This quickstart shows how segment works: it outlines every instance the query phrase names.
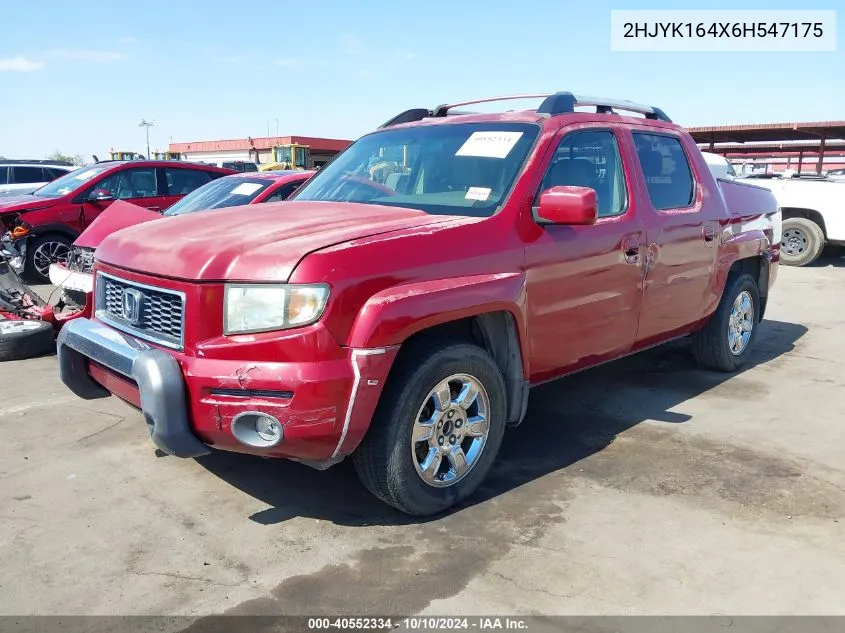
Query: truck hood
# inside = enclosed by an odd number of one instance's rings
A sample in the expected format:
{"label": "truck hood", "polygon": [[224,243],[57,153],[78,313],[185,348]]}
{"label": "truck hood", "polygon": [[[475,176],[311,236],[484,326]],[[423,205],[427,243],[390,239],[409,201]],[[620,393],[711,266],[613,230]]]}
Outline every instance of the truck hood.
{"label": "truck hood", "polygon": [[227,208],[206,214],[202,213],[163,218],[157,221],[123,229],[105,238],[97,249],[95,256],[99,261],[119,267],[158,276],[201,281],[286,281],[300,260],[309,253],[337,244],[387,232],[451,220],[453,216],[436,216],[417,210],[378,205],[332,202],[293,201]]}
{"label": "truck hood", "polygon": [[90,224],[73,243],[77,246],[91,248],[95,248],[110,234],[125,228],[153,220],[162,218],[161,214],[124,201],[115,201]]}
{"label": "truck hood", "polygon": [[31,211],[49,207],[55,204],[58,198],[47,198],[30,195],[13,195],[9,196],[0,196],[0,215],[10,213]]}

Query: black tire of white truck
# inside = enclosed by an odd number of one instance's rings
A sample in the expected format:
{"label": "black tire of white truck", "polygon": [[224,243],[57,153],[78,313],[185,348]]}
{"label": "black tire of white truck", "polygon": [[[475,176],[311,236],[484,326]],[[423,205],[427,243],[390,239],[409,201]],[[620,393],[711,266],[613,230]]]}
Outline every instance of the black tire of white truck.
{"label": "black tire of white truck", "polygon": [[812,264],[822,254],[825,244],[825,237],[821,226],[812,220],[802,217],[793,217],[783,221],[780,261],[783,265],[800,267]]}

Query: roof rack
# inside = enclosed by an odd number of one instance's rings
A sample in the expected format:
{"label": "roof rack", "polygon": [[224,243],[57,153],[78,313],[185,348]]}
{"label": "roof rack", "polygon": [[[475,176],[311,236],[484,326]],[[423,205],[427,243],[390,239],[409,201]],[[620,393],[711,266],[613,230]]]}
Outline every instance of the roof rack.
{"label": "roof rack", "polygon": [[23,159],[0,159],[0,163],[8,165],[13,164],[38,164],[62,166],[72,166],[72,163],[62,160],[38,159],[29,160]]}
{"label": "roof rack", "polygon": [[535,110],[539,114],[543,114],[552,116],[575,112],[575,107],[596,107],[596,113],[605,114],[613,114],[617,110],[640,113],[649,119],[671,122],[670,118],[659,108],[623,100],[618,100],[577,95],[569,92],[560,92],[556,93],[527,94],[493,97],[450,104],[442,104],[431,110],[420,108],[411,109],[400,113],[379,127],[383,128],[404,123],[421,120],[425,118],[435,118],[447,116],[450,110],[457,107],[476,104],[500,101],[543,98],[541,105]]}

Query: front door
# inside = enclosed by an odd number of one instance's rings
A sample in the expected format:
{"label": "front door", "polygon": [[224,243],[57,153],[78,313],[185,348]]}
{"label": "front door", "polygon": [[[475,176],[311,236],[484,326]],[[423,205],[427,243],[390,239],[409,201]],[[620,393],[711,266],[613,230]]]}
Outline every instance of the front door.
{"label": "front door", "polygon": [[157,172],[155,167],[134,167],[121,170],[111,174],[93,185],[89,192],[104,191],[110,195],[110,199],[101,201],[87,201],[83,203],[83,213],[86,227],[115,200],[121,200],[156,211],[161,211],[165,204],[165,197],[159,195]]}
{"label": "front door", "polygon": [[700,319],[710,298],[710,287],[717,263],[720,205],[714,200],[704,200],[702,187],[697,183],[681,138],[674,134],[633,131],[632,136],[641,168],[642,178],[639,183],[643,193],[642,197],[648,214],[648,253],[640,327],[637,336],[637,347],[644,347],[685,331]]}
{"label": "front door", "polygon": [[630,172],[631,158],[624,158],[614,129],[591,128],[566,132],[562,137],[542,182],[540,192],[557,185],[586,186],[597,191],[599,220],[592,226],[544,225],[538,239],[526,247],[527,312],[532,381],[541,381],[612,358],[629,350],[635,341],[641,304],[643,269],[640,249],[645,244],[645,226],[637,211],[626,174]]}

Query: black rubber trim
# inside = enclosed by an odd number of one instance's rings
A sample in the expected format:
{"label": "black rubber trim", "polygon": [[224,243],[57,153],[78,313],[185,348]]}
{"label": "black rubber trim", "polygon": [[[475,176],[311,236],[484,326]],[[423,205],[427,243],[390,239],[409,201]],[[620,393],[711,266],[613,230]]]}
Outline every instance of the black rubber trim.
{"label": "black rubber trim", "polygon": [[240,389],[234,388],[215,388],[211,390],[211,395],[217,395],[239,397],[262,397],[284,399],[291,399],[293,396],[293,392],[289,391]]}
{"label": "black rubber trim", "polygon": [[171,455],[185,458],[196,457],[210,453],[210,449],[193,434],[190,428],[184,385],[180,368],[175,358],[160,350],[152,349],[140,353],[133,363],[132,375],[139,388],[142,412],[150,428],[151,438],[154,444],[163,451]]}
{"label": "black rubber trim", "polygon": [[86,358],[79,352],[63,344],[64,327],[57,342],[57,351],[60,379],[73,393],[83,399],[88,400],[108,397],[112,394],[93,380],[88,373]]}
{"label": "black rubber trim", "polygon": [[[57,341],[60,378],[72,392],[85,400],[110,396],[109,392],[89,375],[87,365],[88,358],[134,381],[138,386],[142,413],[148,426],[153,443],[164,452],[173,456],[187,458],[205,455],[212,451],[192,433],[189,421],[184,382],[179,364],[170,354],[158,349],[124,348],[120,346],[110,349],[99,339],[93,325],[87,319],[80,319],[63,326]],[[68,345],[68,338],[75,347],[84,348],[85,354]]]}

